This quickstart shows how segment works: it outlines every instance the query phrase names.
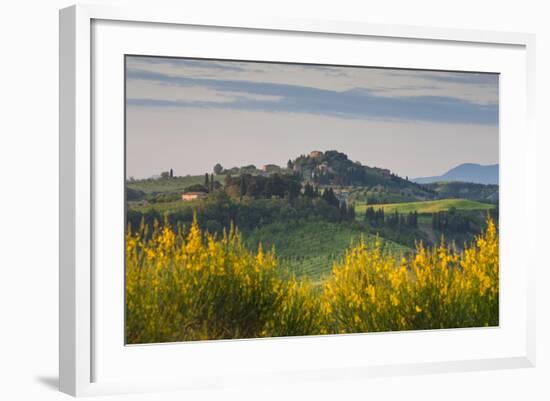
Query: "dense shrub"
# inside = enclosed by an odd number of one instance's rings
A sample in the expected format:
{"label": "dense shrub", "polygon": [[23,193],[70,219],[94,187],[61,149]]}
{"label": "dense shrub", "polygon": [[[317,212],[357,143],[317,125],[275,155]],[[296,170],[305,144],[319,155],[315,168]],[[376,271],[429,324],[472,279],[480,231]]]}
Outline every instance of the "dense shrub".
{"label": "dense shrub", "polygon": [[334,266],[332,276],[325,282],[323,305],[329,332],[339,333],[488,326],[498,325],[499,266],[498,249],[498,237],[494,223],[489,218],[487,231],[477,238],[474,244],[459,253],[451,247],[447,247],[443,241],[438,248],[427,249],[419,243],[415,254],[408,258],[399,258],[381,251],[380,242],[370,249],[362,242],[348,251],[343,260]]}
{"label": "dense shrub", "polygon": [[143,343],[214,339],[247,338],[278,335],[298,335],[318,332],[319,304],[317,299],[311,297],[311,285],[306,281],[299,281],[278,267],[273,250],[265,253],[261,247],[254,253],[248,251],[242,244],[239,234],[234,228],[217,241],[211,234],[202,234],[195,219],[188,236],[173,232],[168,226],[158,227],[148,241],[145,225],[142,232],[127,235],[126,264],[126,342],[131,343]]}

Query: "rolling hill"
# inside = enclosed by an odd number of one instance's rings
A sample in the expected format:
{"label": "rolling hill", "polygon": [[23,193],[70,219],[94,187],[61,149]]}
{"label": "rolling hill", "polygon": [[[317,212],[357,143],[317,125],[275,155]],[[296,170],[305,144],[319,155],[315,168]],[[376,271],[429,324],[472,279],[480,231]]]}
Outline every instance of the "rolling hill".
{"label": "rolling hill", "polygon": [[[425,187],[435,191],[440,198],[445,199],[449,199],[458,198],[484,202],[497,203],[499,199],[499,186],[488,184],[489,185],[475,183],[452,181],[454,182],[439,182],[428,184],[424,184]],[[394,202],[385,202],[388,203],[396,203]]]}
{"label": "rolling hill", "polygon": [[368,166],[356,161],[350,160],[346,154],[335,150],[313,151],[306,155],[301,155],[289,163],[294,174],[299,176],[304,181],[310,182],[314,185],[342,187],[366,187],[374,189],[378,192],[398,194],[422,200],[427,199],[434,199],[436,195],[433,191],[407,179],[399,176],[384,168]]}
{"label": "rolling hill", "polygon": [[489,165],[483,165],[472,163],[463,163],[451,169],[445,173],[439,176],[425,177],[421,177],[412,179],[415,183],[423,184],[439,182],[452,182],[456,181],[461,182],[469,182],[473,183],[498,185],[499,181],[499,164]]}
{"label": "rolling hill", "polygon": [[[399,213],[407,213],[415,211],[420,214],[425,213],[434,213],[442,211],[446,211],[453,207],[457,210],[489,210],[494,208],[495,206],[490,204],[473,201],[465,199],[442,199],[442,200],[400,203],[376,205],[370,205],[375,209],[384,209],[384,214],[393,213],[396,211]],[[367,205],[363,204],[358,204],[356,207],[356,212],[361,213],[366,209]]]}
{"label": "rolling hill", "polygon": [[[268,250],[274,247],[282,265],[287,267],[298,276],[307,275],[315,281],[320,280],[322,276],[330,272],[334,262],[341,259],[348,248],[362,239],[370,244],[374,242],[375,236],[367,233],[354,226],[323,221],[309,221],[305,222],[289,222],[285,223],[277,222],[258,228],[250,233],[245,240],[245,244],[251,249],[257,249],[260,242],[264,249]],[[408,247],[380,238],[384,250],[398,254],[410,251]]]}

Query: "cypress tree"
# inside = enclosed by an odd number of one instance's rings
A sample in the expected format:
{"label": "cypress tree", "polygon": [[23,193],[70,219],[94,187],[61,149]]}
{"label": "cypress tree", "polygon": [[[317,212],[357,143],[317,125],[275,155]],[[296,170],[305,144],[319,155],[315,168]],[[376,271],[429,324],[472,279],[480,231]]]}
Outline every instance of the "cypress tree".
{"label": "cypress tree", "polygon": [[240,193],[241,199],[246,194],[247,188],[246,183],[244,178],[245,177],[241,175],[240,178]]}
{"label": "cypress tree", "polygon": [[343,201],[340,207],[340,219],[343,220],[347,219],[347,206],[345,201]]}
{"label": "cypress tree", "polygon": [[356,215],[355,210],[355,205],[352,203],[348,208],[348,215],[349,219],[353,221],[354,220]]}

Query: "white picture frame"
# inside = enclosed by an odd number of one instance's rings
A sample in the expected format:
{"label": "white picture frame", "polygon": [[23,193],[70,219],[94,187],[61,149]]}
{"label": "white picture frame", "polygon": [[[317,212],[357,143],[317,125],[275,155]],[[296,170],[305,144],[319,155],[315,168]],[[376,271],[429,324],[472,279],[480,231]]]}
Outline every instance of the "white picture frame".
{"label": "white picture frame", "polygon": [[[60,367],[60,390],[74,396],[127,392],[206,388],[250,383],[321,380],[456,371],[529,367],[535,365],[534,272],[537,261],[534,241],[526,240],[511,248],[512,234],[502,236],[503,262],[518,269],[503,269],[503,285],[516,307],[503,302],[504,324],[491,332],[465,329],[425,333],[389,334],[361,335],[211,342],[191,345],[152,345],[144,347],[125,347],[113,322],[123,323],[119,312],[120,293],[115,294],[119,281],[105,287],[107,276],[95,271],[106,252],[97,252],[98,230],[105,229],[101,216],[107,216],[98,194],[114,188],[115,197],[122,193],[122,182],[101,180],[104,158],[113,166],[120,166],[124,155],[116,152],[120,143],[115,135],[111,153],[106,153],[106,143],[94,137],[99,126],[121,135],[120,123],[123,94],[108,105],[110,116],[100,101],[106,88],[102,86],[112,78],[117,82],[107,90],[118,92],[121,70],[111,76],[100,71],[124,53],[150,53],[161,39],[191,27],[199,35],[209,35],[217,40],[223,35],[259,35],[275,44],[290,38],[295,42],[294,51],[300,50],[300,43],[317,39],[349,41],[384,41],[384,46],[400,45],[417,46],[418,58],[426,51],[426,60],[416,60],[414,66],[438,69],[452,69],[452,60],[429,61],[430,46],[435,46],[444,54],[475,51],[480,54],[478,62],[472,55],[466,57],[468,65],[455,64],[455,69],[497,72],[503,74],[501,97],[501,161],[502,199],[502,230],[518,227],[534,232],[535,205],[521,209],[527,200],[535,198],[535,134],[532,127],[532,113],[534,109],[534,36],[529,34],[381,25],[346,21],[295,20],[291,18],[259,18],[238,20],[202,15],[187,14],[184,10],[164,10],[152,8],[113,8],[106,6],[79,5],[60,10]],[[462,357],[441,355],[423,360],[413,353],[400,359],[390,357],[383,347],[388,344],[405,347],[409,344],[444,344],[459,338],[468,343],[488,344],[484,353],[481,347]],[[227,363],[209,374],[209,367],[190,369],[184,377],[168,376],[145,370],[143,374],[121,367],[151,366],[164,359],[170,367],[180,352],[188,352],[188,361],[211,358],[222,354],[226,360],[240,354],[244,362]],[[320,347],[330,350],[326,366],[317,361],[285,367],[285,361],[274,358],[287,350],[298,357],[315,352]],[[369,346],[383,350],[368,361],[361,352],[349,352],[346,359],[337,357],[339,353]],[[271,358],[274,368],[260,367],[246,368],[246,363],[261,363],[252,358],[263,353]],[[406,51],[380,63],[396,67],[410,65],[403,62]],[[157,51],[171,56],[177,48],[174,43],[163,41],[165,47]],[[255,50],[240,44],[241,53],[230,57],[238,59]],[[139,47],[133,43],[143,29],[150,29]],[[495,49],[493,61],[483,61],[486,48]],[[115,300],[114,314],[103,313],[111,298]],[[272,53],[264,56],[290,60],[296,56]],[[93,298],[100,286],[102,300]],[[518,259],[522,252],[529,255],[525,260]],[[121,371],[129,372],[127,376],[116,374]],[[463,350],[459,344],[455,352]]]}

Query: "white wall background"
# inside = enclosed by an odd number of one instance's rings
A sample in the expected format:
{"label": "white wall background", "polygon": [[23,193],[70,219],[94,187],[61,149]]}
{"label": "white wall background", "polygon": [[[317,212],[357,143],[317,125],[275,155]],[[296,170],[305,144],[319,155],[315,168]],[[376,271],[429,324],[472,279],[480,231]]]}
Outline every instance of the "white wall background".
{"label": "white wall background", "polygon": [[[57,348],[58,178],[58,9],[74,3],[66,0],[10,0],[2,3],[0,29],[1,58],[0,63],[0,341],[0,398],[8,400],[54,400],[68,398],[57,392]],[[544,1],[461,0],[457,1],[425,0],[350,1],[290,0],[248,1],[244,0],[214,1],[157,0],[146,2],[158,7],[174,4],[193,10],[204,10],[224,14],[250,14],[304,17],[446,27],[532,32],[537,34],[537,129],[539,137],[539,206],[538,247],[548,249],[550,221],[543,213],[549,195],[546,174],[550,173],[548,106],[550,102],[549,86],[550,58],[550,23]],[[537,305],[538,367],[533,369],[376,379],[359,382],[331,382],[279,388],[253,388],[185,394],[175,393],[123,396],[115,399],[148,400],[168,399],[249,400],[308,399],[325,400],[348,399],[471,400],[486,399],[513,400],[522,399],[537,400],[550,399],[549,379],[550,375],[550,289],[550,265],[542,260],[537,271]],[[138,0],[96,0],[96,3],[131,4]]]}

